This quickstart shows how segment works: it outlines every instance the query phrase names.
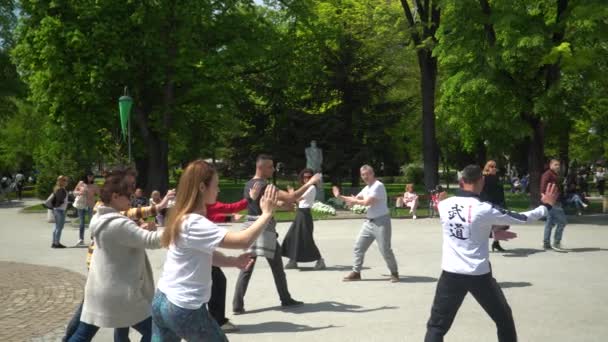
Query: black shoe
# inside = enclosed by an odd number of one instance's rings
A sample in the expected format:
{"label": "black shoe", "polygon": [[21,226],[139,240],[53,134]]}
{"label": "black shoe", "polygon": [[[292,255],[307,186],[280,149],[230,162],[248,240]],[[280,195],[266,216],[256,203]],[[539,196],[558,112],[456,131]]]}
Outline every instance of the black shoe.
{"label": "black shoe", "polygon": [[304,304],[303,302],[292,299],[289,300],[281,303],[282,307],[296,307],[300,306]]}
{"label": "black shoe", "polygon": [[66,246],[61,244],[62,243],[58,243],[54,246],[57,246],[54,248],[67,248]]}
{"label": "black shoe", "polygon": [[505,250],[500,246],[499,241],[495,240],[494,241],[492,244],[492,251],[494,252],[496,250],[500,252],[504,252]]}
{"label": "black shoe", "polygon": [[58,245],[59,244],[53,243],[51,246],[51,248],[59,248]]}
{"label": "black shoe", "polygon": [[233,314],[236,315],[241,315],[245,313],[245,312],[244,308],[240,308],[242,309],[233,309]]}

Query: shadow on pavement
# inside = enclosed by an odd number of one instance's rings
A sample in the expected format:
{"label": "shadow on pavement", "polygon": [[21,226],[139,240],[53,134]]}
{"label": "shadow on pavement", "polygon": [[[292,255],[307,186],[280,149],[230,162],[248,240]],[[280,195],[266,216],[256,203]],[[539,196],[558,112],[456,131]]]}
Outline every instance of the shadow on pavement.
{"label": "shadow on pavement", "polygon": [[323,312],[352,313],[364,313],[385,310],[397,309],[399,307],[391,306],[385,306],[369,309],[364,308],[361,306],[348,304],[332,301],[325,301],[327,302],[311,303],[307,303],[303,305],[291,308],[285,308],[281,306],[277,306],[253,310],[245,312],[248,314],[258,313],[272,310],[289,312],[296,314]]}
{"label": "shadow on pavement", "polygon": [[[399,280],[400,283],[428,283],[437,282],[438,279],[436,278],[424,276],[408,276],[400,275]],[[362,281],[380,281],[389,282],[389,275],[382,275],[386,277],[387,278],[364,278],[360,280]]]}
{"label": "shadow on pavement", "polygon": [[258,324],[238,324],[240,331],[233,333],[236,334],[247,334],[270,333],[290,333],[301,332],[314,331],[326,329],[336,327],[336,326],[331,325],[320,327],[314,327],[287,322],[274,321],[272,322],[266,322]]}
{"label": "shadow on pavement", "polygon": [[532,286],[532,283],[528,282],[510,282],[506,281],[508,282],[498,282],[499,286],[504,289],[507,288],[512,288],[527,287]]}
{"label": "shadow on pavement", "polygon": [[586,252],[591,252],[604,251],[608,251],[608,249],[592,247],[587,247],[589,248],[577,248],[567,249],[564,251],[577,253]]}
{"label": "shadow on pavement", "polygon": [[534,254],[546,252],[542,249],[520,248],[515,248],[513,249],[509,249],[502,253],[504,257],[527,257]]}
{"label": "shadow on pavement", "polygon": [[[345,272],[352,271],[352,266],[340,265],[336,265],[327,267],[323,270],[315,270],[314,267],[298,267],[299,270],[304,272],[313,271],[336,271]],[[370,268],[368,267],[362,267],[362,270],[367,270]]]}

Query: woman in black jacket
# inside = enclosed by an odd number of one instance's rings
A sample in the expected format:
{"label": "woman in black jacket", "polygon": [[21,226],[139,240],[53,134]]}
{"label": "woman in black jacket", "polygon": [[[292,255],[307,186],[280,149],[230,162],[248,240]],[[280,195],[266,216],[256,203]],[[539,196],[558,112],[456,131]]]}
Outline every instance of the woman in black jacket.
{"label": "woman in black jacket", "polygon": [[[497,171],[496,162],[493,160],[489,160],[485,165],[483,172],[485,180],[485,184],[480,196],[481,200],[503,208],[506,208],[504,189],[497,175]],[[492,244],[492,251],[497,250],[501,252],[505,251],[500,245],[498,240],[495,239]],[[504,229],[509,228],[508,227],[501,227]]]}
{"label": "woman in black jacket", "polygon": [[54,218],[55,218],[55,228],[53,232],[53,240],[51,248],[67,248],[60,243],[61,234],[64,227],[65,221],[65,212],[67,208],[68,197],[68,193],[66,189],[68,178],[65,176],[59,176],[57,179],[56,184],[54,188],[54,197],[52,202]]}

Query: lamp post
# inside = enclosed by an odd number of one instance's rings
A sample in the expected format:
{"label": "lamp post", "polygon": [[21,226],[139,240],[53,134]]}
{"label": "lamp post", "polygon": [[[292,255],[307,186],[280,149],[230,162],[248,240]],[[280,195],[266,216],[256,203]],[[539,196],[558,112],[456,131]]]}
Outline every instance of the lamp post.
{"label": "lamp post", "polygon": [[133,103],[133,99],[128,95],[128,91],[126,85],[124,88],[124,94],[119,99],[119,109],[121,125],[121,129],[124,141],[126,135],[128,142],[128,159],[130,165],[132,158],[131,149],[131,133],[130,114]]}

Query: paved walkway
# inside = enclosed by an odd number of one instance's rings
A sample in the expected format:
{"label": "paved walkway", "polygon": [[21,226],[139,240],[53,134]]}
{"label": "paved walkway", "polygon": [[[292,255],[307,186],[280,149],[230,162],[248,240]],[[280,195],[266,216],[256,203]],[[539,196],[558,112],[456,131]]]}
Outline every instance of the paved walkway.
{"label": "paved walkway", "polygon": [[[344,283],[339,280],[349,271],[352,260],[352,245],[361,224],[361,220],[341,220],[316,222],[315,237],[329,267],[324,271],[311,271],[312,264],[303,264],[301,270],[287,270],[290,290],[294,298],[305,301],[308,305],[288,311],[281,309],[269,268],[263,260],[257,267],[245,299],[247,314],[232,317],[233,322],[242,329],[240,333],[228,335],[231,341],[263,342],[287,339],[291,342],[308,341],[422,341],[440,267],[441,237],[437,219],[393,220],[393,245],[400,267],[401,283],[389,284],[386,266],[374,245],[368,252],[362,282]],[[492,264],[496,278],[502,286],[514,313],[520,339],[524,342],[604,342],[608,333],[608,299],[606,266],[608,262],[608,220],[605,216],[583,217],[573,217],[565,232],[563,243],[572,250],[568,253],[545,252],[541,248],[543,223],[513,228],[520,236],[504,245],[510,253],[492,254]],[[71,313],[81,298],[83,278],[75,274],[86,275],[85,259],[86,248],[71,248],[60,250],[50,249],[52,226],[45,222],[43,214],[19,214],[17,209],[0,206],[0,341],[56,341]],[[469,295],[463,304],[446,341],[496,342],[494,324]],[[156,277],[160,275],[165,252],[161,250],[148,251]],[[62,239],[63,244],[70,245],[77,241],[77,229],[67,226]],[[227,305],[230,312],[236,270],[226,270],[229,285]],[[29,313],[29,326],[16,327],[7,319],[23,322],[19,312]],[[102,328],[95,341],[112,341],[112,330]],[[289,225],[283,222],[277,227],[282,238]],[[52,287],[46,300],[44,287]],[[132,341],[138,340],[138,333],[132,332]]]}

